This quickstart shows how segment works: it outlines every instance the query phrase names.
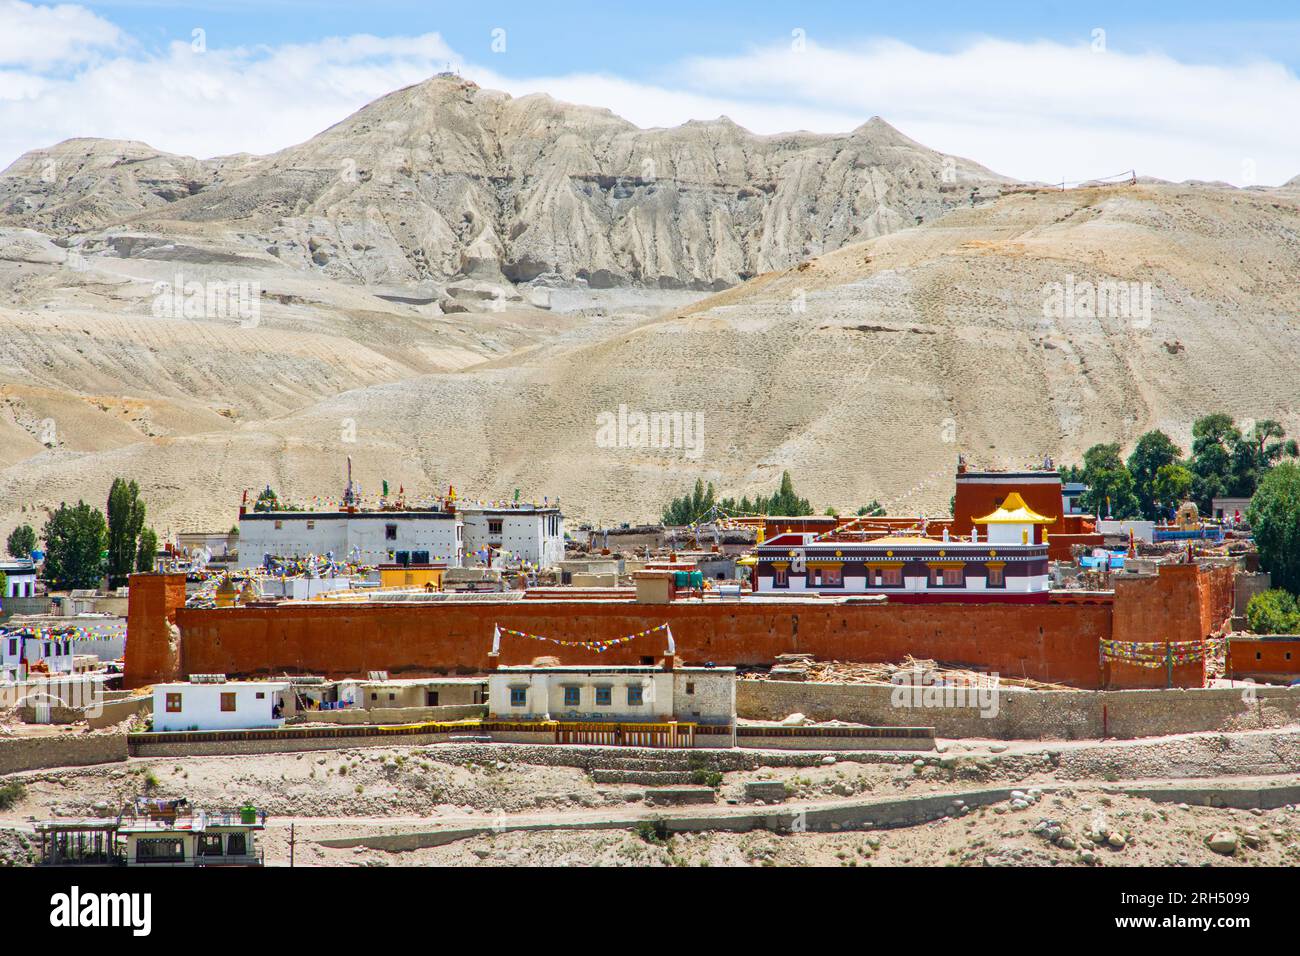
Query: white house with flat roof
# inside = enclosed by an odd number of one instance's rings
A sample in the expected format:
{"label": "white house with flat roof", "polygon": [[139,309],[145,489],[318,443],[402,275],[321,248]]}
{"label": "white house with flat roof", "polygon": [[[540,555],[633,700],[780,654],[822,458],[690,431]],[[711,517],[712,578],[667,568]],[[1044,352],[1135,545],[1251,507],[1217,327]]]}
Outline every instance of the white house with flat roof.
{"label": "white house with flat roof", "polygon": [[564,537],[563,516],[558,509],[521,505],[507,508],[460,508],[464,523],[465,555],[469,564],[487,564],[481,555],[486,549],[494,562],[498,555],[504,557],[506,566],[525,562],[541,568],[558,566],[564,559]]}
{"label": "white house with flat roof", "polygon": [[217,678],[210,681],[156,684],[153,693],[153,728],[154,732],[258,729],[282,727],[284,723],[284,711],[289,703],[290,683],[269,681],[228,681]]}
{"label": "white house with flat roof", "polygon": [[463,523],[459,513],[435,509],[396,511],[314,512],[297,511],[245,512],[239,517],[239,568],[262,567],[268,558],[298,558],[332,556],[336,562],[355,561],[361,564],[427,565],[433,563],[461,566],[464,552]]}
{"label": "white house with flat roof", "polygon": [[703,724],[731,725],[735,719],[735,669],[731,667],[679,667],[672,669],[648,666],[504,666],[489,674],[489,719],[507,721],[571,721],[664,723],[674,721]]}
{"label": "white house with flat roof", "polygon": [[4,589],[0,593],[0,598],[28,598],[36,596],[37,582],[37,573],[32,559],[16,559],[12,560],[0,561],[0,571],[5,577]]}

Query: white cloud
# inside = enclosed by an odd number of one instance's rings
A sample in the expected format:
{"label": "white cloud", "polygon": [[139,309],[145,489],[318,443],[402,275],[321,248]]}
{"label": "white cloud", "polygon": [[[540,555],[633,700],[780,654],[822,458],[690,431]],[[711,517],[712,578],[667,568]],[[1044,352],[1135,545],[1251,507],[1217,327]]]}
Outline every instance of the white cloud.
{"label": "white cloud", "polygon": [[237,152],[268,152],[302,141],[382,94],[426,78],[453,62],[478,83],[515,93],[546,92],[560,99],[607,108],[641,126],[667,126],[725,114],[754,132],[847,132],[877,114],[926,146],[971,158],[999,172],[1034,181],[1079,180],[1135,168],[1142,175],[1276,184],[1300,173],[1300,128],[1286,118],[1300,115],[1300,79],[1272,61],[1212,66],[1182,63],[1155,53],[1093,52],[1089,46],[979,40],[953,52],[930,52],[891,40],[830,47],[810,40],[802,53],[783,45],[665,65],[657,83],[582,72],[533,77],[504,76],[492,69],[499,63],[466,64],[437,34],[389,39],[361,35],[296,45],[195,51],[182,41],[155,55],[132,50],[114,26],[79,7],[37,8],[0,0],[0,37],[6,22],[35,24],[49,52],[9,61],[28,43],[0,40],[0,162],[75,135],[142,140],[164,150],[206,156]]}
{"label": "white cloud", "polygon": [[[6,165],[24,151],[76,136],[140,140],[167,151],[204,157],[241,152],[266,153],[306,140],[382,94],[422,80],[442,69],[452,53],[436,33],[422,36],[386,39],[363,35],[271,48],[195,49],[191,41],[173,43],[159,55],[134,57],[122,56],[93,63],[67,78],[26,77],[26,94],[0,95],[0,165]],[[18,77],[3,86],[13,90],[20,86]]]}
{"label": "white cloud", "polygon": [[0,66],[25,66],[43,70],[60,64],[81,63],[97,51],[110,51],[123,47],[124,37],[117,27],[83,7],[74,5],[38,6],[16,0],[0,0]]}

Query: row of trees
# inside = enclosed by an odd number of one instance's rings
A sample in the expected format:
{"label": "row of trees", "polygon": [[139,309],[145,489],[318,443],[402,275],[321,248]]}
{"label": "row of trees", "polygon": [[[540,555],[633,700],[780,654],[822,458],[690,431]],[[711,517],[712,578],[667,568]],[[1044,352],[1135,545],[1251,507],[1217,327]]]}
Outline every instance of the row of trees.
{"label": "row of trees", "polygon": [[[769,496],[759,495],[752,500],[747,496],[737,499],[733,497],[718,498],[712,483],[706,484],[698,478],[691,492],[671,501],[662,511],[662,520],[665,525],[688,525],[703,520],[715,506],[727,514],[738,515],[754,514],[784,516],[806,516],[816,513],[809,499],[799,496],[795,490],[790,473],[784,470],[778,491]],[[856,515],[884,515],[886,509],[874,500],[856,511]],[[826,508],[825,515],[839,514],[835,508]]]}
{"label": "row of trees", "polygon": [[1141,436],[1125,462],[1118,443],[1094,445],[1085,452],[1083,464],[1061,469],[1062,480],[1083,482],[1089,489],[1082,502],[1084,510],[1102,516],[1159,520],[1169,517],[1184,500],[1193,500],[1204,514],[1210,510],[1213,497],[1251,497],[1266,474],[1284,458],[1300,455],[1296,440],[1288,439],[1281,424],[1270,419],[1258,422],[1244,433],[1228,414],[1217,413],[1195,420],[1192,432],[1193,441],[1190,453],[1185,459],[1181,448],[1164,432],[1156,429]]}
{"label": "row of trees", "polygon": [[[112,482],[107,502],[107,515],[80,500],[74,507],[63,502],[48,518],[42,530],[45,555],[42,576],[52,590],[96,587],[106,575],[112,588],[124,584],[132,571],[152,571],[158,544],[156,532],[145,525],[146,510],[136,482],[118,478]],[[29,525],[22,525],[9,535],[6,548],[14,557],[29,557],[36,548],[38,536]]]}

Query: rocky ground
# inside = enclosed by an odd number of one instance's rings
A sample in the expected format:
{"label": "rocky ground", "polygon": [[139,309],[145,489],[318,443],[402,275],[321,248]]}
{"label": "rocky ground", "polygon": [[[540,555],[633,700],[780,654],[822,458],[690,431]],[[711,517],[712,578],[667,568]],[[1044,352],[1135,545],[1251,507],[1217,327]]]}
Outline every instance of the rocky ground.
{"label": "rocky ground", "polygon": [[[712,754],[699,782],[716,785],[718,813],[751,805],[744,784],[757,781],[782,782],[786,796],[781,806],[810,808],[867,799],[954,795],[948,818],[912,826],[847,832],[668,833],[647,823],[674,810],[645,804],[646,784],[597,784],[585,768],[555,763],[601,763],[594,754],[502,745],[403,747],[229,757],[134,759],[123,764],[18,773],[5,781],[21,785],[20,796],[0,813],[0,861],[14,866],[31,862],[25,831],[35,819],[110,815],[139,795],[187,798],[194,807],[227,808],[250,801],[271,816],[264,843],[270,864],[287,863],[289,824],[295,825],[297,865],[1047,865],[1279,865],[1300,862],[1300,807],[1246,810],[1162,802],[1123,791],[1178,780],[1208,789],[1293,783],[1300,730],[1211,734],[1143,741],[1068,744],[952,742],[939,753],[886,753],[833,756],[742,753]],[[321,846],[319,840],[501,823],[497,830],[438,847],[404,852]],[[997,787],[1014,790],[1009,798],[970,807],[957,796]],[[612,829],[565,830],[564,822],[616,821]],[[510,820],[562,827],[541,832],[510,831]]]}

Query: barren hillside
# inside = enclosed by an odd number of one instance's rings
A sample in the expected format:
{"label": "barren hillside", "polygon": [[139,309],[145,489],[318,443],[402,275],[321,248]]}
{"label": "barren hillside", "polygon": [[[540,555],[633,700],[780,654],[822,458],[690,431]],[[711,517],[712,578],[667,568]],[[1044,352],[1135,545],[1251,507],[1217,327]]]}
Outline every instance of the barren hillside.
{"label": "barren hillside", "polygon": [[[305,144],[272,156],[191,161],[132,145],[79,140],[60,145],[53,167],[30,155],[0,176],[0,372],[0,531],[79,496],[100,504],[114,475],[138,478],[159,531],[228,527],[242,491],[268,483],[297,500],[338,494],[347,454],[368,490],[385,480],[429,493],[450,483],[484,496],[558,495],[573,518],[641,520],[700,475],[730,494],[770,491],[786,467],[817,506],[854,507],[876,497],[900,512],[945,510],[958,451],[983,464],[1020,466],[1048,455],[1075,461],[1087,446],[1163,427],[1185,444],[1195,416],[1223,409],[1243,419],[1273,417],[1300,434],[1300,191],[1148,183],[1059,191],[1023,188],[924,149],[877,120],[846,136],[755,137],[724,121],[644,132],[605,112],[529,97],[516,100],[444,76],[386,97]],[[596,420],[620,410],[698,414],[704,432],[698,456],[683,448],[601,447]],[[158,314],[159,288],[196,281],[256,285],[257,317]],[[1106,287],[1130,293],[1113,312],[1080,292]]]}

